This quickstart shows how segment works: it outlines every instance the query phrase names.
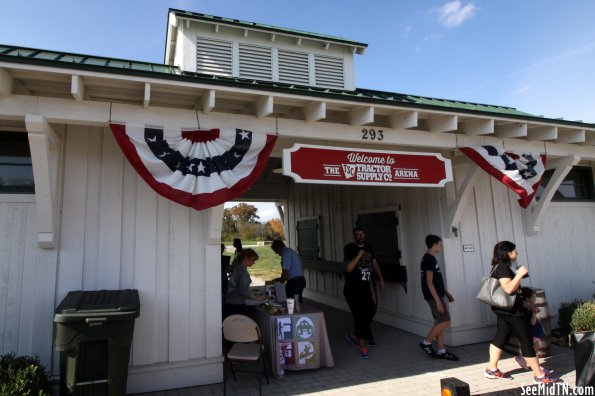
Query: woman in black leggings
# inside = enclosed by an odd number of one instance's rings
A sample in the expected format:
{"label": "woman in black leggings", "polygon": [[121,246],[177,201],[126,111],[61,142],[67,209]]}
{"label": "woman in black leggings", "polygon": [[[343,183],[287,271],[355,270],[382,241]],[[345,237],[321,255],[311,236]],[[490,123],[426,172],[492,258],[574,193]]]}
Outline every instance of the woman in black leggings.
{"label": "woman in black leggings", "polygon": [[501,372],[498,368],[498,363],[501,357],[503,348],[513,334],[519,339],[522,354],[528,365],[532,369],[535,383],[550,383],[562,381],[545,375],[540,365],[533,346],[533,340],[530,328],[530,323],[525,319],[523,309],[523,299],[519,293],[522,279],[528,275],[528,269],[524,266],[516,267],[516,275],[511,267],[516,261],[517,257],[516,246],[512,242],[503,241],[495,244],[492,262],[492,270],[491,277],[498,279],[503,290],[508,294],[517,296],[513,308],[509,310],[492,307],[492,311],[497,315],[497,332],[489,347],[489,365],[484,374],[487,378],[511,380],[512,378],[509,374]]}

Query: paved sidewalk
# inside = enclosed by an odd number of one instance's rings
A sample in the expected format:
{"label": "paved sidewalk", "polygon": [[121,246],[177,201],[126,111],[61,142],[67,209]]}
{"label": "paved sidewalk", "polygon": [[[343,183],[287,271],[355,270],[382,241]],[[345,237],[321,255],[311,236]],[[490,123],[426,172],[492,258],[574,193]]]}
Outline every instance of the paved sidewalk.
{"label": "paved sidewalk", "polygon": [[[523,395],[522,386],[532,384],[532,374],[519,368],[511,355],[504,355],[499,368],[515,377],[513,381],[491,380],[482,377],[488,358],[488,343],[483,343],[449,348],[462,359],[456,362],[428,358],[418,346],[421,337],[381,324],[373,323],[373,330],[378,347],[370,348],[371,359],[365,360],[359,357],[358,349],[347,343],[343,334],[353,326],[350,314],[327,306],[306,302],[324,310],[335,367],[300,371],[287,371],[283,380],[270,379],[270,384],[263,384],[263,395],[339,395],[343,396],[368,395],[440,395],[440,378],[455,377],[470,384],[471,395]],[[551,345],[551,355],[543,364],[571,386],[575,385],[574,357],[572,349]],[[222,383],[163,392],[148,393],[144,396],[222,395]],[[230,378],[228,385],[228,395],[258,395],[258,381],[240,376],[235,382]]]}

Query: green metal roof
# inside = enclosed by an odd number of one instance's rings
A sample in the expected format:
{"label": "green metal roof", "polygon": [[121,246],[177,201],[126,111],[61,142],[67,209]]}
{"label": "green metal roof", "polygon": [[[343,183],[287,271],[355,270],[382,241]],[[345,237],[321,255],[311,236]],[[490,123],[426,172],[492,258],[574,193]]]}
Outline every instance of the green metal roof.
{"label": "green metal roof", "polygon": [[171,74],[181,74],[180,68],[163,64],[134,61],[115,58],[110,58],[46,50],[11,46],[0,44],[0,58],[9,61],[23,61],[26,63],[48,62],[54,65],[63,64],[68,64],[82,66],[86,66],[124,70],[144,71]]}
{"label": "green metal roof", "polygon": [[326,41],[330,41],[342,44],[367,48],[367,44],[354,41],[339,37],[314,33],[298,30],[290,29],[241,20],[221,17],[170,8],[169,11],[174,13],[177,16],[202,21],[230,25],[241,28],[247,28],[263,30],[275,33],[280,33]]}
{"label": "green metal roof", "polygon": [[46,66],[124,75],[143,76],[147,77],[242,88],[265,91],[279,92],[338,100],[346,100],[372,104],[390,105],[420,109],[491,116],[497,115],[502,117],[538,121],[547,121],[555,124],[595,128],[595,124],[590,124],[581,122],[546,118],[523,112],[511,107],[466,102],[359,88],[354,91],[315,87],[230,77],[216,76],[182,71],[178,67],[160,64],[61,52],[13,46],[0,44],[0,62],[22,63]]}

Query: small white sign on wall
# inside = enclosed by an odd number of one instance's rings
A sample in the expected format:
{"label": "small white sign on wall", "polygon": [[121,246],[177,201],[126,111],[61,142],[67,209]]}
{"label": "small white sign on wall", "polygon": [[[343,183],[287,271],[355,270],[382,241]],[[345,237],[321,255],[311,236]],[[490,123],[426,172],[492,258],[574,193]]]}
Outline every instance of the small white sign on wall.
{"label": "small white sign on wall", "polygon": [[474,246],[470,244],[465,244],[467,245],[463,245],[463,251],[466,252],[473,252],[474,250]]}

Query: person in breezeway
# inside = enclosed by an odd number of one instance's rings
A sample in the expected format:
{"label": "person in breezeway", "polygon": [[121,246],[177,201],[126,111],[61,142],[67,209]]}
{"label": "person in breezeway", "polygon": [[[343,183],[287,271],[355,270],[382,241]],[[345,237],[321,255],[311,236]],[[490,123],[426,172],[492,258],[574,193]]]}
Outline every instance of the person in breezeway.
{"label": "person in breezeway", "polygon": [[[421,281],[422,293],[430,308],[434,320],[434,324],[426,338],[422,340],[419,344],[423,351],[430,357],[456,361],[460,359],[445,349],[444,340],[444,331],[451,323],[447,304],[443,297],[447,297],[449,302],[454,302],[454,298],[448,291],[445,286],[441,271],[436,257],[442,250],[442,241],[439,236],[430,234],[426,236],[425,242],[427,247],[427,251],[424,255],[421,262]],[[435,352],[431,344],[435,338],[438,348]]]}
{"label": "person in breezeway", "polygon": [[230,262],[231,257],[223,254],[225,251],[225,246],[222,242],[221,245],[221,269],[222,295],[225,295],[227,289],[228,279],[231,267]]}
{"label": "person in breezeway", "polygon": [[303,269],[301,259],[297,252],[287,246],[280,240],[276,240],[272,242],[271,248],[277,255],[281,256],[281,261],[282,273],[280,278],[275,279],[275,281],[279,281],[285,284],[286,297],[292,298],[297,294],[299,297],[299,302],[302,303],[303,301],[302,293],[306,285],[306,281],[303,273]]}
{"label": "person in breezeway", "polygon": [[233,242],[233,246],[235,249],[233,257],[231,266],[234,267],[236,263],[240,261],[239,257],[243,249],[241,239],[237,238],[234,238]]}
{"label": "person in breezeway", "polygon": [[250,290],[251,279],[247,269],[253,265],[259,257],[257,253],[252,249],[245,249],[240,253],[238,263],[232,269],[229,277],[223,310],[223,318],[233,314],[238,314],[247,315],[248,311],[246,303],[246,299],[260,300],[264,301],[267,295],[262,295],[256,294]]}
{"label": "person in breezeway", "polygon": [[346,333],[346,338],[350,343],[359,348],[361,357],[365,359],[370,358],[365,342],[371,338],[371,324],[375,311],[374,305],[376,300],[375,291],[372,286],[372,255],[359,247],[354,243],[349,243],[344,248],[344,263],[345,282],[343,292],[347,303],[353,316],[354,326],[353,332]]}
{"label": "person in breezeway", "polygon": [[[377,311],[378,301],[378,291],[376,282],[377,280],[380,288],[380,292],[384,291],[385,285],[383,276],[371,246],[365,242],[365,233],[363,229],[359,227],[353,229],[353,234],[354,242],[358,247],[366,252],[370,255],[371,259],[372,272],[371,285],[374,290],[375,296],[374,305],[373,307],[372,320]],[[371,331],[368,341],[368,345],[373,347],[377,346]]]}

